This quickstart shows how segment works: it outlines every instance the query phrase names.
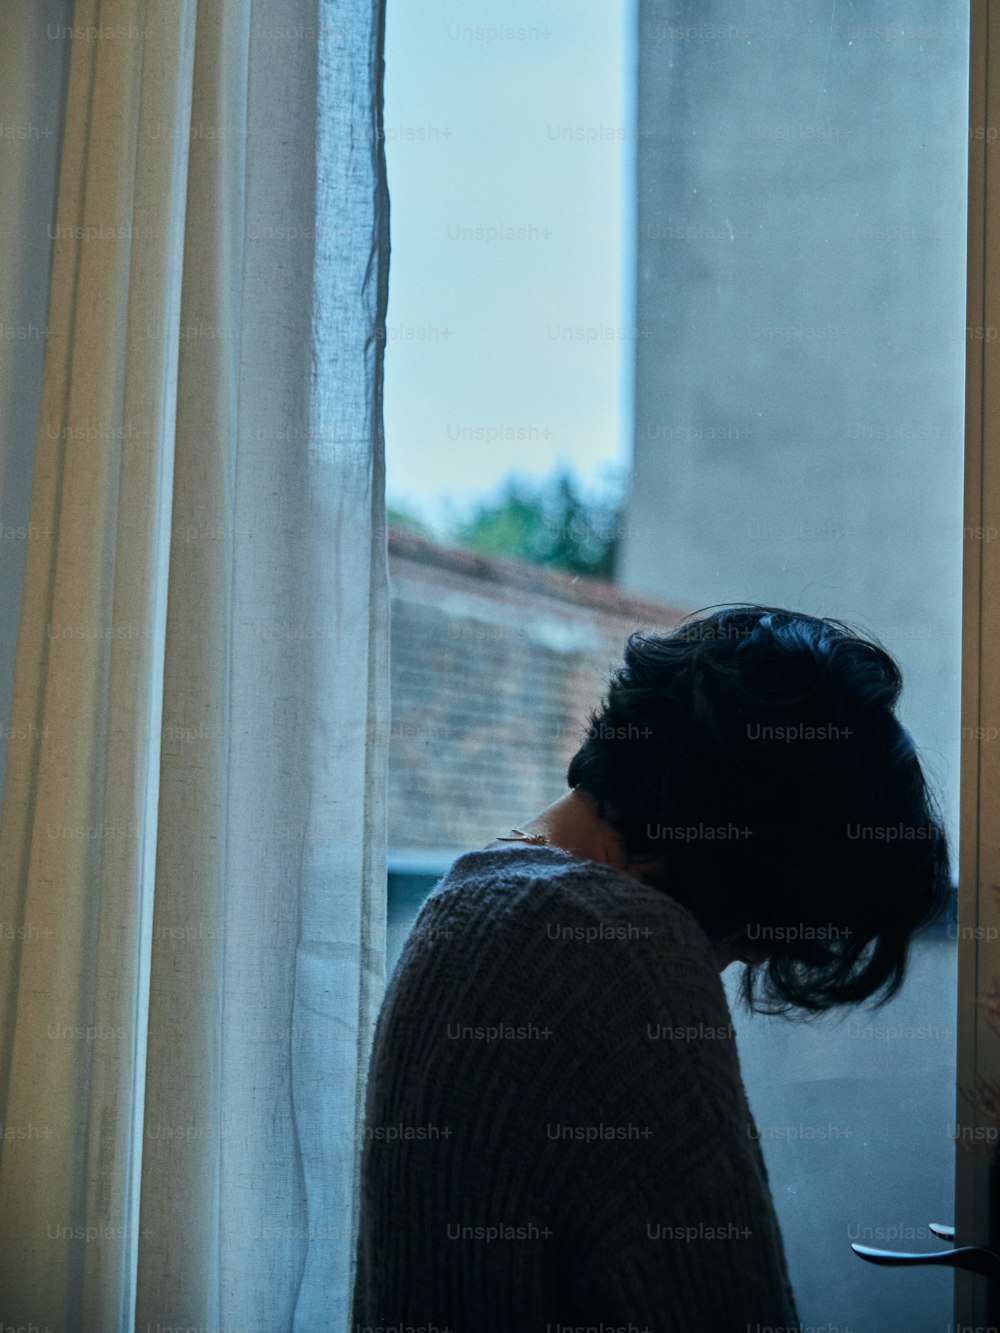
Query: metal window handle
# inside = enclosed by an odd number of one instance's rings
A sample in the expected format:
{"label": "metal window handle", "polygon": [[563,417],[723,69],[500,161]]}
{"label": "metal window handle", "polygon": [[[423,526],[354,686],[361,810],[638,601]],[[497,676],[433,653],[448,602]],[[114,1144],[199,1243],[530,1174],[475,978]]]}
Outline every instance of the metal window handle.
{"label": "metal window handle", "polygon": [[[1000,1282],[1000,1255],[991,1249],[980,1246],[964,1246],[956,1249],[927,1253],[910,1253],[885,1250],[851,1242],[851,1249],[861,1258],[872,1263],[891,1266],[912,1265],[935,1265],[967,1270]],[[949,1243],[954,1243],[955,1231],[953,1226],[931,1222],[929,1229],[940,1239]]]}
{"label": "metal window handle", "polygon": [[936,1223],[930,1223],[929,1228],[932,1233],[941,1239],[950,1242],[954,1242],[955,1236],[955,1227],[952,1225]]}
{"label": "metal window handle", "polygon": [[[967,1271],[987,1279],[988,1287],[980,1295],[986,1298],[988,1327],[1000,1328],[1000,1150],[996,1150],[991,1159],[989,1169],[989,1194],[990,1204],[986,1239],[988,1244],[944,1249],[934,1253],[909,1253],[886,1250],[851,1242],[852,1249],[859,1258],[874,1264],[892,1266],[931,1265]],[[953,1246],[956,1238],[955,1227],[949,1224],[929,1223],[929,1231],[948,1246]]]}

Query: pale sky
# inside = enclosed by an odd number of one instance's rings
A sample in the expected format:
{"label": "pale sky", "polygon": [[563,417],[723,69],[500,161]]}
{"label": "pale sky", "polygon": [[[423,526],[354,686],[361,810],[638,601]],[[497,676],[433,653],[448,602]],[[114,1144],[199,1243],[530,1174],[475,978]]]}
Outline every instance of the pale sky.
{"label": "pale sky", "polygon": [[624,471],[630,451],[632,340],[631,222],[635,147],[632,68],[635,21],[630,0],[512,0],[489,7],[466,0],[388,0],[386,45],[386,146],[391,204],[390,292],[387,325],[385,412],[389,500],[440,523],[452,506],[493,491],[509,472],[541,477],[565,461],[587,482],[599,483],[613,469]]}

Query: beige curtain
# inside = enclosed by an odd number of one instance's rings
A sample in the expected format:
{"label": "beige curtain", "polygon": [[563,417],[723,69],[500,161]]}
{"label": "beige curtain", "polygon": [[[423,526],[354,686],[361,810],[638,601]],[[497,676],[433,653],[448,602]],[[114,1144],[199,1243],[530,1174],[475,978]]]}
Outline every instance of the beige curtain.
{"label": "beige curtain", "polygon": [[45,353],[29,515],[40,536],[26,546],[0,835],[0,1044],[0,1310],[4,1323],[89,1331],[167,1326],[273,1330],[347,1328],[362,1085],[383,978],[387,716],[387,614],[380,391],[388,249],[380,100],[382,18],[375,0],[78,0],[62,33],[50,32],[52,70],[67,69]]}

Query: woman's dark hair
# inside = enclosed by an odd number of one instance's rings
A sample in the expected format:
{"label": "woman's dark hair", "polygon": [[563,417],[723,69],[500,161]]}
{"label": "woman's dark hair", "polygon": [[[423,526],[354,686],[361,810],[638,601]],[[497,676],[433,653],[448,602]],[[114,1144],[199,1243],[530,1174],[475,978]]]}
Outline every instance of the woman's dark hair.
{"label": "woman's dark hair", "polygon": [[690,910],[717,948],[744,933],[768,949],[767,962],[744,969],[740,995],[750,1009],[799,1017],[876,997],[877,1005],[894,996],[904,979],[911,935],[940,916],[951,900],[947,836],[909,733],[894,714],[902,683],[899,667],[885,650],[842,623],[760,605],[702,613],[664,634],[632,634],[607,694],[567,772],[568,783],[588,794],[619,837],[630,860],[649,866],[653,882]]}

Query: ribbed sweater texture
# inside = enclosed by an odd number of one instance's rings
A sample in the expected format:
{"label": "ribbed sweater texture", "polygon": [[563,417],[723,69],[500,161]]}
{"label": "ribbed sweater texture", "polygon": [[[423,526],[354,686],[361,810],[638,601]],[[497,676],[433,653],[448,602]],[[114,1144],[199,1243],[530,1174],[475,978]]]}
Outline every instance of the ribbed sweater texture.
{"label": "ribbed sweater texture", "polygon": [[730,1011],[710,942],[691,913],[667,895],[622,872],[545,846],[513,845],[461,855],[424,902],[387,986],[375,1033],[368,1076],[352,1333],[756,1333],[756,1328],[796,1329],[799,1322],[758,1135],[742,1082]]}

